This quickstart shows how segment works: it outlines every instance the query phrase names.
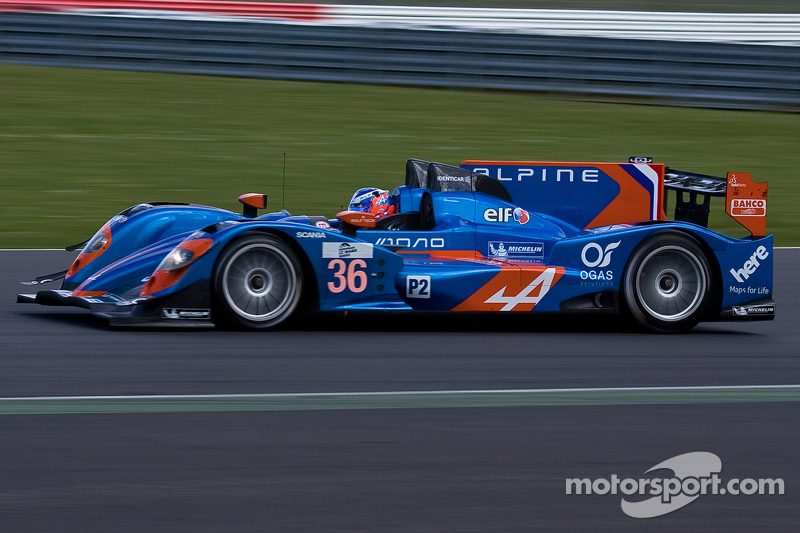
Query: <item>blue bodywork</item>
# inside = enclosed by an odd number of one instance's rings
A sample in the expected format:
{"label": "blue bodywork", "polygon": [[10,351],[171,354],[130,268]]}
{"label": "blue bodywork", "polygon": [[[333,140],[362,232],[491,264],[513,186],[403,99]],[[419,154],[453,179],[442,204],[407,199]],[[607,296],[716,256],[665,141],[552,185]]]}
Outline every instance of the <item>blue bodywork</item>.
{"label": "blue bodywork", "polygon": [[[711,263],[716,303],[707,320],[771,318],[772,314],[748,315],[735,309],[772,303],[773,238],[741,239],[725,236],[699,225],[677,221],[648,221],[582,229],[582,222],[592,216],[584,206],[576,205],[571,222],[530,207],[543,199],[517,204],[501,194],[471,190],[439,190],[419,184],[399,186],[392,195],[399,218],[415,219],[426,199],[431,203],[433,223],[430,227],[391,229],[348,227],[339,221],[275,212],[252,218],[218,208],[185,204],[139,204],[112,218],[105,227],[112,237],[106,249],[76,272],[66,276],[60,291],[42,291],[37,295],[21,295],[21,301],[85,307],[117,324],[155,321],[213,324],[214,275],[222,251],[243,236],[263,232],[280,237],[295,250],[303,265],[307,287],[313,288],[313,300],[320,311],[493,311],[619,313],[621,282],[632,253],[645,240],[661,232],[677,232],[695,238],[706,251]],[[210,245],[170,286],[146,294],[142,292],[164,258],[182,243],[210,239]],[[348,268],[365,273],[367,284],[354,284],[342,273]],[[755,255],[757,267],[740,271]],[[546,201],[557,202],[557,196],[550,195]]]}

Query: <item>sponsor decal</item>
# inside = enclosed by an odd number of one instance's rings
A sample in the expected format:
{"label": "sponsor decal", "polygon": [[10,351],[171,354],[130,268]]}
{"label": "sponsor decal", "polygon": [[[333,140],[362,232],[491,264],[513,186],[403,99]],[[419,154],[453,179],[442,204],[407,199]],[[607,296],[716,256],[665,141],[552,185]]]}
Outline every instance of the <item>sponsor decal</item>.
{"label": "sponsor decal", "polygon": [[333,259],[327,264],[327,269],[331,271],[334,279],[333,281],[329,281],[326,285],[330,293],[337,294],[344,292],[360,293],[366,290],[368,284],[367,269],[367,263],[362,259],[355,259],[351,261],[345,261],[342,259]]}
{"label": "sponsor decal", "polygon": [[610,264],[613,251],[620,245],[621,241],[615,241],[617,242],[607,244],[604,249],[599,243],[591,242],[584,246],[581,253],[581,259],[584,265],[589,268],[602,268],[607,266]]}
{"label": "sponsor decal", "polygon": [[729,285],[729,293],[740,295],[747,295],[754,296],[752,295],[768,296],[770,293],[770,288],[766,286],[753,287],[751,286],[745,286]]}
{"label": "sponsor decal", "polygon": [[308,238],[319,239],[326,238],[326,236],[323,232],[311,231],[299,231],[295,233],[297,238]]}
{"label": "sponsor decal", "polygon": [[488,222],[506,222],[515,221],[522,225],[526,224],[531,219],[529,214],[526,210],[519,208],[490,208],[485,210],[483,214],[484,220]]}
{"label": "sponsor decal", "polygon": [[767,203],[766,199],[732,199],[730,209],[732,216],[766,216],[767,210]]}
{"label": "sponsor decal", "polygon": [[407,276],[406,281],[406,298],[430,299],[431,279],[427,274],[422,276]]}
{"label": "sponsor decal", "polygon": [[596,270],[580,270],[580,276],[581,280],[586,281],[581,285],[612,285],[613,277],[613,270]]}
{"label": "sponsor decal", "polygon": [[614,278],[614,272],[610,269],[602,270],[609,265],[611,261],[613,252],[621,243],[621,241],[617,241],[608,244],[604,247],[595,242],[590,242],[583,247],[581,254],[581,261],[588,269],[580,270],[580,278],[584,281],[583,285],[611,285]]}
{"label": "sponsor decal", "polygon": [[647,519],[662,516],[678,510],[705,495],[729,495],[738,497],[756,495],[784,495],[786,482],[781,478],[732,478],[724,479],[720,476],[722,469],[722,460],[712,452],[696,451],[675,456],[656,464],[637,477],[626,477],[613,474],[609,477],[595,478],[566,478],[565,490],[567,495],[592,496],[612,495],[618,497],[621,510],[627,516],[638,519]]}
{"label": "sponsor decal", "polygon": [[733,314],[736,316],[767,315],[774,315],[775,311],[775,305],[752,305],[748,306],[733,306]]}
{"label": "sponsor decal", "polygon": [[182,319],[197,320],[208,319],[210,316],[210,311],[207,309],[188,309],[164,308],[162,311],[162,317],[166,319]]}
{"label": "sponsor decal", "polygon": [[356,214],[351,214],[347,217],[346,221],[351,224],[355,225],[362,224],[373,224],[375,221],[375,215],[370,213]]}
{"label": "sponsor decal", "polygon": [[376,196],[376,191],[373,189],[371,189],[366,192],[356,197],[351,200],[351,205],[363,202],[369,199],[370,200]]}
{"label": "sponsor decal", "polygon": [[444,182],[460,182],[462,183],[470,181],[471,178],[468,176],[458,176],[440,175],[436,177],[437,181]]}
{"label": "sponsor decal", "polygon": [[517,294],[505,294],[509,286],[505,286],[484,301],[485,303],[494,304],[505,304],[498,310],[503,311],[512,311],[519,305],[532,304],[532,308],[548,293],[552,285],[556,272],[555,268],[550,267],[546,269],[533,280]]}
{"label": "sponsor decal", "polygon": [[369,259],[373,258],[373,243],[347,242],[324,242],[322,245],[322,258],[330,259],[331,258],[352,258]]}
{"label": "sponsor decal", "polygon": [[755,273],[761,264],[762,261],[768,258],[770,254],[764,246],[759,246],[750,257],[748,260],[746,260],[741,268],[731,268],[730,273],[738,283],[744,283],[751,275]]}
{"label": "sponsor decal", "polygon": [[419,248],[423,249],[434,248],[445,248],[445,239],[437,237],[433,238],[422,237],[416,238],[396,237],[381,237],[376,240],[375,244],[381,246],[390,246],[406,248]]}
{"label": "sponsor decal", "polygon": [[319,228],[324,229],[330,229],[331,225],[326,221],[316,221],[314,225]]}
{"label": "sponsor decal", "polygon": [[[571,183],[575,182],[590,183],[599,183],[599,178],[600,174],[598,169],[588,169],[578,170],[570,168],[546,167],[538,167],[518,168],[514,169],[502,167],[498,167],[494,176],[499,181],[513,181],[534,180],[546,183],[560,182]],[[489,168],[475,168],[474,172],[491,176]]]}
{"label": "sponsor decal", "polygon": [[517,242],[495,241],[489,241],[488,246],[488,256],[492,258],[520,258],[535,261],[539,261],[543,260],[544,252],[544,243],[540,242]]}
{"label": "sponsor decal", "polygon": [[739,183],[738,179],[736,175],[732,175],[730,178],[729,183],[730,186],[736,188],[742,188],[747,187],[747,183]]}

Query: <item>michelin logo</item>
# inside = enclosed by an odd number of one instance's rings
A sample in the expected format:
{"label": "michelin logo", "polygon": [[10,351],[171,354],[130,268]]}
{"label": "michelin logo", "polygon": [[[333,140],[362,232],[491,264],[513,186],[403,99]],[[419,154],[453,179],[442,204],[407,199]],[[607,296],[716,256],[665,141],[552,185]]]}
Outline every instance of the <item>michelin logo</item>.
{"label": "michelin logo", "polygon": [[210,316],[210,311],[207,309],[186,309],[166,308],[162,310],[162,317],[166,319],[193,319],[198,320],[208,319]]}
{"label": "michelin logo", "polygon": [[775,305],[751,305],[749,306],[733,306],[732,310],[734,316],[766,315],[774,315],[775,311]]}
{"label": "michelin logo", "polygon": [[543,260],[544,252],[544,244],[541,242],[517,242],[495,241],[489,241],[488,246],[488,257],[501,259],[506,258],[520,258],[533,261],[539,261]]}

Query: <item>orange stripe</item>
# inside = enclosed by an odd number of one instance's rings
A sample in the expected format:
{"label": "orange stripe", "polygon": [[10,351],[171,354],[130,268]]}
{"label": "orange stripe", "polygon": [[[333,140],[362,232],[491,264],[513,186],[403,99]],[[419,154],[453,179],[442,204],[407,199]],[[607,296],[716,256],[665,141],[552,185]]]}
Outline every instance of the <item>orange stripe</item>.
{"label": "orange stripe", "polygon": [[72,291],[72,296],[79,297],[89,297],[102,296],[108,293],[106,291],[98,290],[96,291],[76,289]]}
{"label": "orange stripe", "polygon": [[416,255],[427,256],[433,259],[468,260],[474,260],[487,259],[483,254],[476,250],[398,250],[396,253],[404,255]]}
{"label": "orange stripe", "polygon": [[634,177],[629,174],[618,164],[601,166],[602,171],[611,177],[620,186],[620,190],[616,197],[589,223],[585,227],[585,229],[616,224],[631,223],[643,221],[651,219],[651,201],[650,194]]}

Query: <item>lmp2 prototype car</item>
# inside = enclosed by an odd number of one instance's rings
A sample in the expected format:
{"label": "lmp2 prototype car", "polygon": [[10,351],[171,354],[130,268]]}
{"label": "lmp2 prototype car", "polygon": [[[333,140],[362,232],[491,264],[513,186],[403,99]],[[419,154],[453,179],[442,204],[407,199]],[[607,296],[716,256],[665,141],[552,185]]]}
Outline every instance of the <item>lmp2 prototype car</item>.
{"label": "lmp2 prototype car", "polygon": [[[60,289],[18,295],[18,302],[85,307],[113,324],[221,325],[265,330],[279,327],[302,312],[418,311],[621,314],[653,332],[685,332],[701,321],[773,319],[775,311],[772,298],[773,238],[766,235],[767,183],[754,183],[747,172],[730,172],[725,179],[674,170],[643,157],[633,157],[626,163],[576,163],[533,161],[463,161],[460,167],[412,159],[407,161],[405,182],[390,195],[393,213],[380,219],[370,212],[344,211],[333,219],[317,216],[293,216],[285,210],[258,215],[266,206],[266,194],[242,194],[243,214],[201,205],[156,202],[135,205],[114,216],[85,244],[68,270],[27,282],[37,284],[64,278]],[[752,233],[749,238],[730,238],[706,228],[711,196],[725,196],[726,211]],[[666,220],[666,190],[675,190],[675,220]]]}

